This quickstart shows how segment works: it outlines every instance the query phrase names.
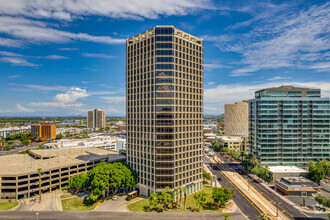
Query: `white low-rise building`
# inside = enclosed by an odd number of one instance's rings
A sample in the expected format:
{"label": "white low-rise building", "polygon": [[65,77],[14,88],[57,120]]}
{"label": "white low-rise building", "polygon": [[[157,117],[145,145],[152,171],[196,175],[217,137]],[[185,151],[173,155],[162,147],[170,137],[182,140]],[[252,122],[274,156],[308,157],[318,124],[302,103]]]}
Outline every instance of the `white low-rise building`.
{"label": "white low-rise building", "polygon": [[48,143],[43,145],[44,150],[45,149],[58,148],[77,148],[92,147],[96,147],[105,149],[118,151],[122,150],[126,150],[126,139],[124,139],[117,137],[111,136],[99,135],[90,138],[84,139],[65,139],[57,140],[56,142],[52,143]]}
{"label": "white low-rise building", "polygon": [[26,132],[30,132],[31,128],[30,126],[27,126],[23,127],[16,127],[4,128],[0,129],[0,137],[4,138],[8,138],[6,137],[10,136],[20,133]]}

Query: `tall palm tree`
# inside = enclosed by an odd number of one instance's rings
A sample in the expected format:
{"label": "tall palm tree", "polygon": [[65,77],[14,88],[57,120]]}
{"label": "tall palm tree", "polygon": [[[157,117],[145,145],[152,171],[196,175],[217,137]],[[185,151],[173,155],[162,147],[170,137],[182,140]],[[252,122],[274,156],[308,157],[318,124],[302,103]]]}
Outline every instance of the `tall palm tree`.
{"label": "tall palm tree", "polygon": [[179,191],[180,201],[180,209],[182,206],[182,197],[183,187],[179,186],[181,187],[178,187]]}
{"label": "tall palm tree", "polygon": [[225,219],[225,220],[229,219],[228,220],[232,218],[230,216],[232,215],[229,213],[223,213],[222,215]]}
{"label": "tall palm tree", "polygon": [[185,186],[182,190],[182,191],[184,194],[184,210],[186,210],[186,199],[188,191],[188,190]]}
{"label": "tall palm tree", "polygon": [[39,181],[37,181],[36,185],[39,185],[39,203],[41,203],[41,184],[42,186],[41,174],[43,174],[43,172],[41,168],[40,167],[37,171],[37,172],[39,175]]}
{"label": "tall palm tree", "polygon": [[176,199],[176,208],[178,211],[178,205],[179,197],[180,189],[179,188],[175,188],[174,191],[174,192]]}
{"label": "tall palm tree", "polygon": [[251,158],[251,162],[253,165],[254,166],[258,165],[259,163],[259,161],[256,156],[252,156]]}
{"label": "tall palm tree", "polygon": [[268,220],[268,215],[264,213],[261,213],[259,216],[260,219],[263,220]]}

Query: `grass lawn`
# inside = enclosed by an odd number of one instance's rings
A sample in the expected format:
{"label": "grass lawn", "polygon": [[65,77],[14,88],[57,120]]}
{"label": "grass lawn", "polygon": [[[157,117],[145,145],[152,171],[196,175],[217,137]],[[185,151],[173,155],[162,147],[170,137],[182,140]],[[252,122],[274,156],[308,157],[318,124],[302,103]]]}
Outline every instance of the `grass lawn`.
{"label": "grass lawn", "polygon": [[0,210],[8,210],[17,206],[18,204],[17,200],[16,202],[10,202],[0,203]]}
{"label": "grass lawn", "polygon": [[[205,205],[201,207],[200,212],[222,212],[223,208],[218,209],[215,204],[214,206],[213,203],[212,194],[212,190],[211,186],[203,185],[203,190],[208,194],[207,198],[206,203]],[[182,198],[182,206],[177,211],[175,207],[172,208],[170,204],[170,209],[166,210],[168,212],[190,212],[192,207],[192,209],[198,209],[198,205],[196,203],[194,197],[193,199],[193,194],[189,195],[188,195],[186,200],[187,202],[186,206],[187,208],[188,209],[184,210],[184,198]],[[127,206],[129,210],[137,212],[144,212],[144,208],[145,206],[149,206],[148,200],[147,199],[143,199],[136,202],[131,203]]]}
{"label": "grass lawn", "polygon": [[64,211],[68,210],[75,211],[88,211],[94,209],[97,203],[96,203],[89,205],[84,204],[82,199],[76,198],[70,198],[72,199],[68,199],[62,200],[62,206]]}

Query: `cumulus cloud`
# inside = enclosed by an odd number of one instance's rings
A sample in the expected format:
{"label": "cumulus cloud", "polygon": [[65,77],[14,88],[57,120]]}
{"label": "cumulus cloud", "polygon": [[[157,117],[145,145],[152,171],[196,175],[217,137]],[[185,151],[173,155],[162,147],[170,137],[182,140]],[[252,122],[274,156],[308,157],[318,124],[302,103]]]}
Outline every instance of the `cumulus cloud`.
{"label": "cumulus cloud", "polygon": [[31,106],[48,107],[58,107],[62,108],[73,107],[79,107],[85,105],[82,103],[77,101],[80,99],[88,96],[87,91],[84,89],[83,89],[76,87],[72,87],[64,93],[62,93],[58,94],[54,97],[52,102],[35,102],[30,104]]}
{"label": "cumulus cloud", "polygon": [[24,113],[31,112],[35,112],[33,111],[35,110],[26,108],[19,104],[16,104],[16,107],[19,112],[26,112]]}
{"label": "cumulus cloud", "polygon": [[109,96],[107,97],[102,97],[105,101],[105,103],[114,104],[122,104],[126,103],[126,97],[124,96]]}
{"label": "cumulus cloud", "polygon": [[22,84],[12,83],[8,83],[8,85],[15,86],[17,88],[22,88],[22,87],[29,90],[34,91],[32,90],[41,91],[65,91],[70,87],[62,86],[58,85],[54,86],[38,85],[34,84]]}

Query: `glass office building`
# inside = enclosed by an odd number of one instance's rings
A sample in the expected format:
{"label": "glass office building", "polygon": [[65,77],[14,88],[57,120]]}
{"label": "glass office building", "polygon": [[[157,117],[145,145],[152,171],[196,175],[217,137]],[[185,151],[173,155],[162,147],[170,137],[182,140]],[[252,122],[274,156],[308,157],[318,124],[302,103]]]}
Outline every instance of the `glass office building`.
{"label": "glass office building", "polygon": [[291,86],[283,86],[279,87],[265,89],[255,92],[255,99],[249,100],[249,145],[252,155],[255,155],[260,161],[262,165],[290,165],[303,166],[307,165],[309,160],[326,159],[330,158],[330,98],[321,98],[321,93],[320,89],[299,88]]}
{"label": "glass office building", "polygon": [[170,26],[157,26],[132,38],[127,39],[127,79],[127,107],[127,163],[138,172],[138,187],[142,195],[149,195],[154,192],[162,192],[166,187],[175,188],[180,186],[188,188],[189,194],[202,188],[202,151],[203,135],[202,131],[203,113],[203,40]]}

